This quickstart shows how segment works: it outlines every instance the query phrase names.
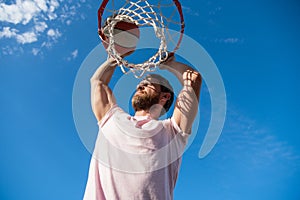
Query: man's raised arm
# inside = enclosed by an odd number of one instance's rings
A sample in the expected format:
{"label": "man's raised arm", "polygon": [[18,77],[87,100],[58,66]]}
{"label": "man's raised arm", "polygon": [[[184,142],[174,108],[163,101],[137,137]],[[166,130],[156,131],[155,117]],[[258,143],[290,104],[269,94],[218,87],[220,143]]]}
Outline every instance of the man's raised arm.
{"label": "man's raised arm", "polygon": [[191,133],[191,128],[198,111],[198,107],[200,91],[202,80],[200,73],[191,67],[185,64],[175,61],[175,57],[171,56],[170,58],[159,67],[162,69],[166,69],[171,72],[176,76],[183,86],[177,98],[175,108],[172,116],[183,132],[189,134]]}
{"label": "man's raised arm", "polygon": [[112,58],[109,58],[99,67],[91,78],[90,80],[91,88],[91,104],[93,112],[97,120],[98,121],[102,121],[101,120],[104,116],[111,108],[116,102],[112,92],[108,85],[114,72],[117,65],[116,61]]}

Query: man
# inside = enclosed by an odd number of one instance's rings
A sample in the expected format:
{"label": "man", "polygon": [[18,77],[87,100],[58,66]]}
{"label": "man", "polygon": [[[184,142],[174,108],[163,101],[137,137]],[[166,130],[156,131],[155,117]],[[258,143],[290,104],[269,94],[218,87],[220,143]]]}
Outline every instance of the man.
{"label": "man", "polygon": [[122,110],[117,104],[113,94],[108,85],[117,65],[114,59],[110,58],[99,67],[91,78],[91,101],[92,109],[99,125],[99,132],[89,170],[89,175],[84,197],[85,200],[169,200],[173,199],[173,191],[175,186],[183,152],[195,117],[197,113],[201,82],[201,74],[189,66],[182,63],[176,62],[174,56],[170,56],[159,68],[168,70],[174,74],[182,84],[182,88],[177,98],[172,117],[164,120],[159,120],[160,116],[169,110],[173,100],[174,94],[168,81],[159,75],[152,74],[148,76],[138,84],[136,91],[132,99],[132,105],[135,111],[135,115],[131,116]]}

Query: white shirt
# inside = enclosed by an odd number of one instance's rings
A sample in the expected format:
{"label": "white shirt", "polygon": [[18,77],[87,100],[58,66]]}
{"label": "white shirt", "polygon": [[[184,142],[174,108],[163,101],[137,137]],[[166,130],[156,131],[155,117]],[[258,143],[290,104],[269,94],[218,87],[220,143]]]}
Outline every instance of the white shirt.
{"label": "white shirt", "polygon": [[104,117],[99,123],[99,131],[90,165],[89,174],[84,197],[85,200],[169,200],[173,199],[173,192],[177,178],[180,166],[182,153],[186,144],[188,135],[182,132],[178,126],[172,118],[164,120],[154,120],[144,116],[136,116],[132,117],[123,111],[120,107],[114,106]]}

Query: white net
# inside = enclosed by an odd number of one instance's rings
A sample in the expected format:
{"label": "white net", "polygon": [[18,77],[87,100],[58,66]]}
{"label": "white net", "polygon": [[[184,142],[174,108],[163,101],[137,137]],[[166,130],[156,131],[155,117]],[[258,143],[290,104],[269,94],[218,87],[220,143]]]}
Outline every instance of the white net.
{"label": "white net", "polygon": [[[124,73],[132,72],[138,78],[144,75],[145,72],[150,71],[154,71],[158,65],[168,57],[168,52],[175,52],[179,46],[183,32],[184,26],[183,17],[180,5],[178,1],[166,0],[152,0],[151,4],[146,0],[130,1],[126,0],[114,2],[114,0],[109,2],[101,16],[101,31],[106,33],[106,37],[108,34],[109,40],[107,50],[109,56],[115,58]],[[143,62],[139,63],[133,63],[129,62],[118,53],[115,48],[114,29],[115,25],[121,21],[125,21],[136,24],[139,28],[148,27],[152,27],[156,38],[160,41],[156,52]],[[168,31],[171,29],[177,31],[177,34],[173,35]],[[123,5],[119,4],[123,1]],[[100,32],[100,37],[102,38]]]}

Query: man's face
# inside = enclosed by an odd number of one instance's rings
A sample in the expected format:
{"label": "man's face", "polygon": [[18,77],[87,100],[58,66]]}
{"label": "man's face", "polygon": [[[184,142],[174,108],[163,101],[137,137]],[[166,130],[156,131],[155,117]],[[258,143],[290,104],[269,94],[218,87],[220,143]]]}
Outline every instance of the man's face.
{"label": "man's face", "polygon": [[137,85],[136,92],[132,98],[132,105],[135,111],[146,110],[150,110],[150,108],[154,105],[159,103],[160,96],[161,92],[160,89],[160,85],[154,83],[158,81],[156,81],[152,79],[147,79],[142,81]]}

